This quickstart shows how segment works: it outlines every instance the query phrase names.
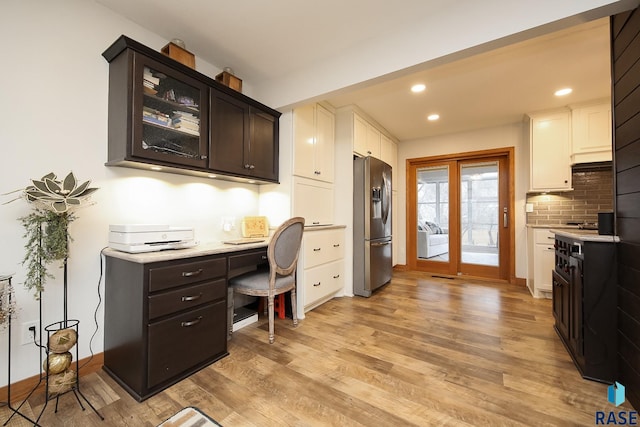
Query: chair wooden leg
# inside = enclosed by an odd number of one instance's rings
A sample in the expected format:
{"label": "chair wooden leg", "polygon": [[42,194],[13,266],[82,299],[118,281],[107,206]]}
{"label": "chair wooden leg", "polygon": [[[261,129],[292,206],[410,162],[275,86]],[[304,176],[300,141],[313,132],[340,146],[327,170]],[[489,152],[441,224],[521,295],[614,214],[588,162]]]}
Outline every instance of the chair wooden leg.
{"label": "chair wooden leg", "polygon": [[297,326],[298,322],[297,315],[297,305],[296,288],[294,287],[291,291],[291,304],[292,310],[293,326]]}
{"label": "chair wooden leg", "polygon": [[268,296],[268,310],[269,332],[269,343],[271,344],[273,343],[275,339],[274,334],[274,297],[275,296],[272,295]]}

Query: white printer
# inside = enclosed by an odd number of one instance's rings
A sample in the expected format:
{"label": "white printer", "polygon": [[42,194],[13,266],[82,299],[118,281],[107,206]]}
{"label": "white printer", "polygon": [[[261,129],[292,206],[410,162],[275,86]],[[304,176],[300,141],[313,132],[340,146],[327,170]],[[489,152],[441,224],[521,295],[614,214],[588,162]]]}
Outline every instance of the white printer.
{"label": "white printer", "polygon": [[173,249],[179,249],[192,247],[197,245],[197,241],[195,240],[193,228],[187,227],[172,227],[168,225],[148,224],[127,224],[123,225],[109,225],[109,247],[122,251],[130,253],[137,253],[150,252]]}

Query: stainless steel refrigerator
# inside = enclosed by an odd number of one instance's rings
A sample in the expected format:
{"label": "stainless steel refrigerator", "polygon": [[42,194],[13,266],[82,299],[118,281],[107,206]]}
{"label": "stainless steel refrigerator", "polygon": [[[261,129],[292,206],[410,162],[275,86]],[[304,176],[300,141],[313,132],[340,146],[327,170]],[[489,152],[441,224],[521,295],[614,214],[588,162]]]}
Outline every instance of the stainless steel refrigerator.
{"label": "stainless steel refrigerator", "polygon": [[392,272],[392,238],[391,219],[392,167],[378,159],[370,157],[354,157],[354,219],[353,223],[354,251],[353,259],[354,263],[354,295],[368,297],[378,288],[390,281]]}

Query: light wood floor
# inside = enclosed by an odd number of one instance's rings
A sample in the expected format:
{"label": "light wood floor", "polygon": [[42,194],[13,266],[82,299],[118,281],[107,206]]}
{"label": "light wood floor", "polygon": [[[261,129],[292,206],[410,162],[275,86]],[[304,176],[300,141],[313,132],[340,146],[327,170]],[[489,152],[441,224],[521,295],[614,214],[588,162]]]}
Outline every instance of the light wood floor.
{"label": "light wood floor", "polygon": [[[63,395],[56,415],[51,401],[40,421],[46,426],[154,426],[185,406],[196,406],[225,426],[397,426],[468,425],[472,426],[555,425],[594,425],[596,410],[610,411],[616,408],[607,402],[607,386],[581,378],[553,329],[550,300],[534,300],[526,289],[511,285],[433,278],[425,273],[395,272],[392,282],[369,298],[337,298],[310,312],[297,328],[293,328],[290,319],[276,321],[276,342],[270,346],[264,319],[235,333],[229,345],[230,355],[142,403],[138,403],[102,371],[82,377],[82,391],[107,419],[103,422],[89,409],[82,412],[72,395]],[[34,396],[29,401],[24,413],[40,412],[43,396]],[[14,417],[9,426],[29,425],[23,419]],[[0,423],[7,419],[7,408],[0,409]]]}

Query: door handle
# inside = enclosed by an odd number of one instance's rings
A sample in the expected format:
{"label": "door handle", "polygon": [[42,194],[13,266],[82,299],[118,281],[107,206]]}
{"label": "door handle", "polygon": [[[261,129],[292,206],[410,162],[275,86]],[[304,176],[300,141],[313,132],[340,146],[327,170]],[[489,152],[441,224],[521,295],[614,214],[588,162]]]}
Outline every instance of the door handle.
{"label": "door handle", "polygon": [[503,210],[503,227],[506,228],[508,227],[508,212],[507,207],[504,207]]}
{"label": "door handle", "polygon": [[389,245],[392,242],[383,242],[381,243],[371,243],[371,246],[375,246],[376,247]]}

